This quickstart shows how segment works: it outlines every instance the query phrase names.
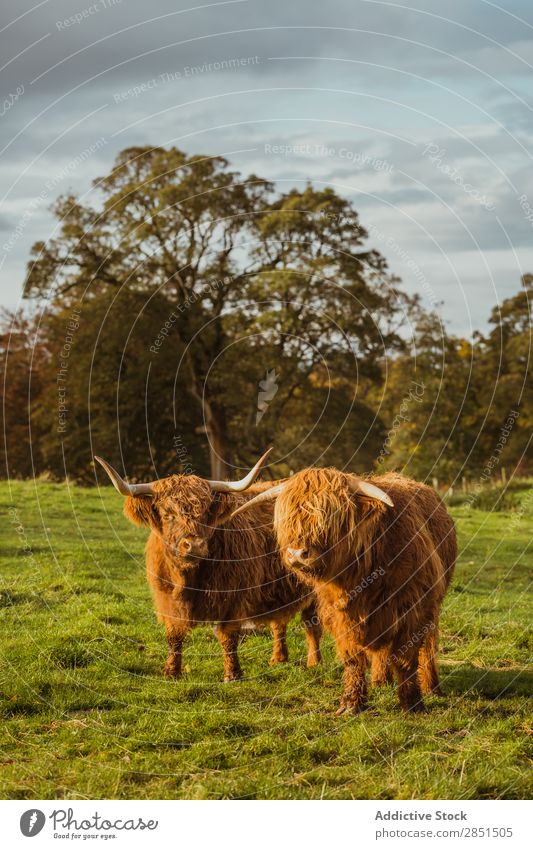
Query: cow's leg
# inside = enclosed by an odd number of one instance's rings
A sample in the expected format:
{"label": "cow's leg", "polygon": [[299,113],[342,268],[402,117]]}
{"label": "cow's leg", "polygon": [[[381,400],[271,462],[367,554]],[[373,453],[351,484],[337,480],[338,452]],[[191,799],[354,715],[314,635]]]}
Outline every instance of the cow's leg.
{"label": "cow's leg", "polygon": [[398,693],[400,704],[403,709],[411,712],[424,711],[423,698],[418,676],[419,656],[419,649],[416,647],[393,656],[394,666],[398,682]]}
{"label": "cow's leg", "polygon": [[337,712],[338,715],[346,712],[357,713],[365,709],[367,702],[367,688],[366,677],[367,659],[365,651],[361,648],[357,649],[355,647],[350,657],[344,661],[344,689],[339,708]]}
{"label": "cow's leg", "polygon": [[185,623],[181,622],[177,623],[166,620],[166,633],[169,652],[164,667],[163,672],[166,677],[175,678],[179,678],[182,673],[182,660],[183,644],[188,632],[190,629]]}
{"label": "cow's leg", "polygon": [[238,655],[238,648],[240,632],[240,625],[233,624],[220,624],[215,627],[215,633],[219,641],[223,651],[224,659],[224,682],[241,679],[243,675],[239,662]]}
{"label": "cow's leg", "polygon": [[390,659],[390,648],[386,647],[370,652],[371,662],[371,683],[373,687],[382,686],[389,683],[393,683],[393,674]]}
{"label": "cow's leg", "polygon": [[426,694],[432,693],[441,696],[445,695],[441,689],[436,659],[438,648],[438,631],[435,625],[427,635],[421,647],[419,655],[419,667],[418,674],[422,692]]}
{"label": "cow's leg", "polygon": [[173,599],[170,591],[163,590],[156,582],[151,581],[156,611],[159,620],[165,625],[168,648],[168,655],[163,670],[164,676],[172,678],[179,678],[182,671],[182,653],[184,641],[193,624],[179,616],[179,611]]}
{"label": "cow's leg", "polygon": [[307,643],[307,667],[310,668],[320,664],[322,659],[320,648],[320,643],[323,631],[316,604],[314,601],[302,610],[302,621],[304,629]]}
{"label": "cow's leg", "polygon": [[280,663],[288,662],[288,650],[286,637],[287,627],[287,620],[273,620],[270,624],[274,642],[273,645],[273,652],[270,661],[270,665],[274,665]]}
{"label": "cow's leg", "polygon": [[338,653],[344,664],[344,689],[339,708],[338,714],[346,712],[358,713],[366,707],[367,699],[367,685],[366,680],[367,658],[365,650],[357,641],[355,631],[355,624],[345,612],[336,611],[328,620],[336,645]]}

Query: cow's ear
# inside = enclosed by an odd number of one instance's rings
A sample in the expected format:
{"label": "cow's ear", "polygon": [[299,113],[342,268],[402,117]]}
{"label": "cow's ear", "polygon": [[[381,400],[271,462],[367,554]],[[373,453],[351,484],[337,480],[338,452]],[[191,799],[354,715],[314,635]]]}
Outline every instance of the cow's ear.
{"label": "cow's ear", "polygon": [[160,518],[158,513],[155,498],[148,496],[136,496],[134,497],[127,497],[124,504],[124,514],[131,522],[137,525],[145,525],[160,530],[161,526]]}

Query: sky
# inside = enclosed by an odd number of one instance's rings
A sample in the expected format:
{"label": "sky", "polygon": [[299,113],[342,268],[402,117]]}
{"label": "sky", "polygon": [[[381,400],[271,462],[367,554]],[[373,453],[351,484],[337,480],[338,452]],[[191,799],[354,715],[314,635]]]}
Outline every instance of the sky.
{"label": "sky", "polygon": [[190,154],[223,155],[243,174],[255,173],[276,182],[281,191],[311,181],[318,187],[330,186],[352,201],[369,233],[369,245],[380,250],[407,289],[438,310],[451,331],[467,335],[484,328],[493,306],[518,291],[522,274],[533,271],[533,169],[530,162],[533,137],[533,7],[528,0],[508,0],[499,5],[485,0],[410,0],[328,0],[327,4],[298,0],[234,0],[206,3],[195,0],[77,0],[3,1],[0,24],[0,305],[16,309],[32,243],[52,237],[57,223],[49,208],[58,195],[70,192],[97,204],[91,181],[109,171],[119,150],[134,145],[174,145]]}

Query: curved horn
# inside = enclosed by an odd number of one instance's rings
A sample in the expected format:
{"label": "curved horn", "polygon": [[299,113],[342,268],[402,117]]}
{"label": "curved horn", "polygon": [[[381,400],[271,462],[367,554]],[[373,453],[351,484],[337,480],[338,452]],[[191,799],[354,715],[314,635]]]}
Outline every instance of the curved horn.
{"label": "curved horn", "polygon": [[248,501],[245,502],[232,512],[230,518],[234,517],[238,514],[245,511],[253,505],[268,501],[273,500],[283,491],[285,484],[278,484],[268,489],[263,491]]}
{"label": "curved horn", "polygon": [[389,495],[381,489],[368,481],[358,478],[353,475],[348,475],[348,486],[352,491],[386,504],[391,507],[394,506],[393,502]]}
{"label": "curved horn", "polygon": [[132,484],[128,484],[109,463],[100,457],[95,455],[94,459],[104,468],[118,492],[124,496],[154,495],[153,483]]}
{"label": "curved horn", "polygon": [[242,492],[251,486],[259,474],[267,458],[273,449],[271,446],[262,456],[251,470],[245,477],[238,481],[207,481],[213,491],[222,492]]}

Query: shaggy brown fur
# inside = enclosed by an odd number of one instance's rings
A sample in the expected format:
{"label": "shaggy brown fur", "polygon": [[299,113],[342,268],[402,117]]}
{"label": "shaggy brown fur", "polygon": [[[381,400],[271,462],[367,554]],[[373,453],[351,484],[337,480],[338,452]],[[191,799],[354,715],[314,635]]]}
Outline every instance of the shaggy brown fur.
{"label": "shaggy brown fur", "polygon": [[[344,663],[345,686],[340,710],[358,711],[365,707],[367,653],[374,658],[377,672],[383,677],[391,664],[397,679],[401,706],[409,710],[423,710],[422,693],[439,687],[435,659],[440,608],[454,568],[457,550],[454,524],[441,500],[430,487],[394,473],[372,478],[372,482],[391,497],[394,507],[352,492],[348,486],[348,476],[334,469],[309,469],[294,475],[277,498],[274,520],[280,550],[287,565],[316,590],[322,621],[334,636],[339,654]],[[304,551],[291,561],[287,548]]]}
{"label": "shaggy brown fur", "polygon": [[241,626],[247,620],[271,625],[274,641],[271,663],[287,661],[286,627],[290,619],[301,609],[308,646],[307,666],[315,666],[320,660],[320,642],[321,632],[314,593],[282,566],[273,532],[273,504],[261,505],[233,519],[228,518],[233,510],[269,485],[255,485],[243,494],[213,493],[206,481],[196,476],[175,475],[155,483],[155,496],[127,497],[123,511],[132,522],[149,526],[152,530],[146,549],[147,576],[153,595],[158,617],[165,624],[169,651],[164,671],[167,676],[177,677],[181,674],[183,643],[188,632],[198,624],[208,622],[218,623],[215,631],[224,652],[224,677],[226,681],[242,677],[237,651]]}

